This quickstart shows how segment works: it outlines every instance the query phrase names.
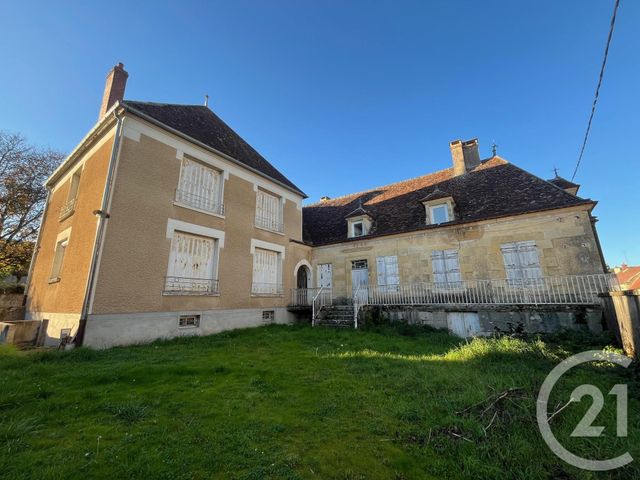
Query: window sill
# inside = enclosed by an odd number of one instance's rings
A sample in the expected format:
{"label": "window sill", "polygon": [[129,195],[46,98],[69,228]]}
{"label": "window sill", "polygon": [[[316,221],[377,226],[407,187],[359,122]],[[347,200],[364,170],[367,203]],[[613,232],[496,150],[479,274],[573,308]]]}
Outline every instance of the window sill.
{"label": "window sill", "polygon": [[227,218],[223,215],[213,212],[195,207],[191,206],[187,204],[175,201],[173,203],[174,207],[175,206],[187,209],[208,215],[219,218],[223,219]]}
{"label": "window sill", "polygon": [[282,293],[259,293],[251,292],[251,297],[284,297],[284,294]]}
{"label": "window sill", "polygon": [[198,325],[190,325],[188,326],[178,326],[178,330],[187,330],[200,329],[200,326]]}
{"label": "window sill", "polygon": [[206,293],[208,292],[166,292],[162,291],[162,296],[173,297],[204,297],[202,296],[209,297],[220,297],[220,292]]}
{"label": "window sill", "polygon": [[48,280],[48,284],[50,284],[59,283],[61,279],[60,277],[53,277]]}

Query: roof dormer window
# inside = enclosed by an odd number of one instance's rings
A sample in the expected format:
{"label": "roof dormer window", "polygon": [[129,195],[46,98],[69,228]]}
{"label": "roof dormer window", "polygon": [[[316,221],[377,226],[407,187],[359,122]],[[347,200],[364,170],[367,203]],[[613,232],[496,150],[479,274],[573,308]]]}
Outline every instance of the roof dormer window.
{"label": "roof dormer window", "polygon": [[446,203],[434,205],[429,207],[430,217],[431,224],[436,224],[445,223],[449,221],[449,209]]}
{"label": "roof dormer window", "polygon": [[356,222],[352,222],[351,225],[351,237],[360,237],[366,235],[365,231],[366,231],[364,222],[362,221],[358,221]]}

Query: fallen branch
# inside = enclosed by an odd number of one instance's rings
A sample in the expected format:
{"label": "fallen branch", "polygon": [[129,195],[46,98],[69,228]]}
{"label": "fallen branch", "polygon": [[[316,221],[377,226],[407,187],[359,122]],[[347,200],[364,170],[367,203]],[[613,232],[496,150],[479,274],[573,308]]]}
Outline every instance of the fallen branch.
{"label": "fallen branch", "polygon": [[573,401],[573,400],[571,397],[563,406],[558,409],[549,417],[548,416],[547,422],[550,423],[553,418],[570,405]]}

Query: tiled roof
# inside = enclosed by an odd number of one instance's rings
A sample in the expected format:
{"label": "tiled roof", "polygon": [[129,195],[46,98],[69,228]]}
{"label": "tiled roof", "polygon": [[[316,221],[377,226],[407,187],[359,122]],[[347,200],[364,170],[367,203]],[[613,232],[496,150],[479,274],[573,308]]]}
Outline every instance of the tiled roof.
{"label": "tiled roof", "polygon": [[305,241],[314,245],[319,245],[348,241],[346,216],[361,204],[374,219],[371,231],[367,238],[383,235],[440,227],[437,225],[426,225],[426,211],[421,201],[439,189],[454,198],[457,219],[445,225],[458,224],[498,217],[579,205],[594,205],[593,201],[572,195],[529,173],[497,156],[484,161],[474,170],[464,175],[454,176],[452,168],[374,189],[341,197],[303,207],[303,229]]}
{"label": "tiled roof", "polygon": [[640,266],[629,266],[623,265],[620,271],[616,274],[619,282],[622,287],[627,290],[633,290],[640,289]]}
{"label": "tiled roof", "polygon": [[145,115],[232,158],[246,166],[280,183],[290,189],[306,197],[303,192],[272,165],[206,106],[191,105],[166,104],[125,100],[122,105],[135,113],[140,112]]}

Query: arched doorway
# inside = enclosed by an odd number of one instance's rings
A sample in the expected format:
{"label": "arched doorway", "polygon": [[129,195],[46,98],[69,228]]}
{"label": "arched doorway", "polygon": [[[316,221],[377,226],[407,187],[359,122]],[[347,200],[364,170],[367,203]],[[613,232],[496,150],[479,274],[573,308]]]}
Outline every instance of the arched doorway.
{"label": "arched doorway", "polygon": [[312,286],[312,281],[311,266],[307,260],[301,260],[296,266],[294,273],[296,280],[296,287],[294,291],[293,300],[292,298],[294,304],[300,306],[307,306],[311,305],[312,297],[312,291],[310,290]]}
{"label": "arched doorway", "polygon": [[310,288],[310,269],[305,265],[301,265],[297,272],[297,282],[296,284],[298,289],[305,289]]}

